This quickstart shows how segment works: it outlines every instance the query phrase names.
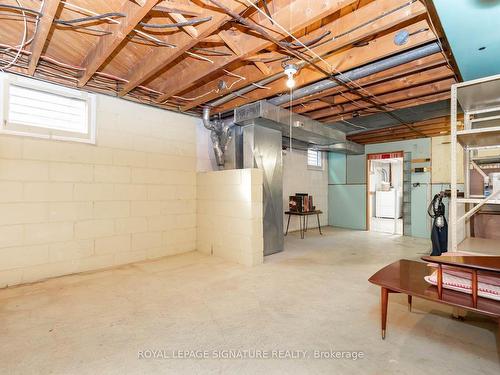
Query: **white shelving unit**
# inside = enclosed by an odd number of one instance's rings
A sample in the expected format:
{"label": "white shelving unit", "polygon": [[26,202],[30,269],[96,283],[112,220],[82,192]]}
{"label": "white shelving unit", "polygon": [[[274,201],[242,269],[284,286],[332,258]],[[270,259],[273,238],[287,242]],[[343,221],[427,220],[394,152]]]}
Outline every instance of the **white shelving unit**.
{"label": "white shelving unit", "polygon": [[[459,245],[458,240],[458,227],[466,222],[486,204],[500,204],[500,191],[495,192],[488,196],[470,195],[470,169],[476,169],[480,173],[487,173],[487,167],[500,165],[500,75],[497,75],[452,85],[451,92],[451,191],[450,216],[451,252],[457,250],[500,254],[500,241],[484,239],[467,238]],[[457,147],[458,143],[464,148],[464,198],[457,198]],[[464,114],[463,128],[459,129],[459,125],[457,117],[459,105]],[[464,215],[458,217],[458,205],[467,205]],[[479,155],[480,150],[489,150],[487,157]]]}

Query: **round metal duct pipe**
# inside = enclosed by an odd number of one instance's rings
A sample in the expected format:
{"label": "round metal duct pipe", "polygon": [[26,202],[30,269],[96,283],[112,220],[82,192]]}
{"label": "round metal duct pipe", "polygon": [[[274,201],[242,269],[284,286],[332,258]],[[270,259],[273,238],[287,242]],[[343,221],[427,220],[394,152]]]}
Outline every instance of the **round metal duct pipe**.
{"label": "round metal duct pipe", "polygon": [[[352,80],[354,81],[385,70],[437,53],[441,51],[441,49],[438,42],[433,42],[398,54],[348,71],[342,74],[335,75],[336,79],[347,81]],[[328,89],[338,86],[338,83],[331,79],[325,79],[308,86],[303,87],[294,91],[291,99],[294,100]],[[209,106],[214,107],[221,105],[256,89],[257,87],[253,85],[249,85],[233,93],[227,95],[208,104]],[[277,80],[284,77],[284,73],[278,73],[255,83],[260,86],[264,86]],[[290,101],[290,94],[285,94],[268,100],[271,104],[280,105]]]}

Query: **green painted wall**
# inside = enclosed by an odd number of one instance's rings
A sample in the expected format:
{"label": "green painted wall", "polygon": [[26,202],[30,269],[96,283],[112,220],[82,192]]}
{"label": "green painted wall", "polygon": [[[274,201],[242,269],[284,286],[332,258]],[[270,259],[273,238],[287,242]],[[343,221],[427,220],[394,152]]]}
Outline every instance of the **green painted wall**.
{"label": "green painted wall", "polygon": [[[329,204],[329,224],[335,226],[354,229],[366,230],[366,154],[402,151],[412,153],[412,159],[431,158],[431,138],[366,145],[365,155],[353,155],[349,156],[337,155],[331,157],[334,162],[328,165],[330,169]],[[420,184],[412,188],[412,235],[416,237],[430,237],[430,222],[427,212],[427,206],[432,198],[431,175],[427,173],[412,174],[412,182]],[[413,167],[429,166],[429,162],[420,164],[413,164]],[[342,157],[346,159],[345,168],[342,162]],[[345,184],[340,177],[345,174]]]}
{"label": "green painted wall", "polygon": [[328,155],[328,160],[329,170],[328,168],[329,176],[329,184],[346,184],[346,155],[342,154],[335,153],[329,152]]}
{"label": "green painted wall", "polygon": [[329,225],[346,228],[360,230],[366,230],[366,185],[329,185]]}
{"label": "green painted wall", "polygon": [[348,155],[347,158],[347,184],[366,184],[366,159],[365,155]]}

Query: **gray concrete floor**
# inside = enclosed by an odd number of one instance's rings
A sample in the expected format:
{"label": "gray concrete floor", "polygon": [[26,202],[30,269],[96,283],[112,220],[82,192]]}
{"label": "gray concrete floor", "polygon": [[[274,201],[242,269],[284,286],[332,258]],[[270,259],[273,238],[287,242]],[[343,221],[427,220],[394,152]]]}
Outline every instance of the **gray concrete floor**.
{"label": "gray concrete floor", "polygon": [[[413,312],[407,312],[406,296],[390,295],[387,339],[381,341],[379,322],[379,289],[367,282],[368,277],[384,265],[400,258],[418,259],[429,247],[429,241],[382,234],[326,228],[322,238],[312,229],[302,241],[296,232],[286,237],[286,251],[266,258],[264,265],[248,268],[196,253],[191,253],[99,272],[62,277],[44,282],[0,291],[0,374],[247,374],[309,374],[499,374],[500,368],[497,352],[496,324],[480,316],[468,315],[465,322],[451,320],[448,307],[415,299]],[[272,350],[307,351],[307,359],[163,359],[164,356],[179,356],[178,350],[205,350],[210,357],[222,350],[262,350],[264,355],[274,356]],[[363,359],[313,359],[315,351],[363,351]],[[156,349],[158,359],[142,359],[139,352],[148,357]]]}

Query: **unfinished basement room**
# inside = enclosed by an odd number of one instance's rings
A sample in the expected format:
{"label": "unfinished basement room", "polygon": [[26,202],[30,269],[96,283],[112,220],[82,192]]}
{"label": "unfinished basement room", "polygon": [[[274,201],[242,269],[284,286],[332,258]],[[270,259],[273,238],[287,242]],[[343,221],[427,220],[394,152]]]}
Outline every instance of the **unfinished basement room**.
{"label": "unfinished basement room", "polygon": [[406,374],[499,375],[500,363],[500,0],[0,0],[0,375],[247,374]]}

